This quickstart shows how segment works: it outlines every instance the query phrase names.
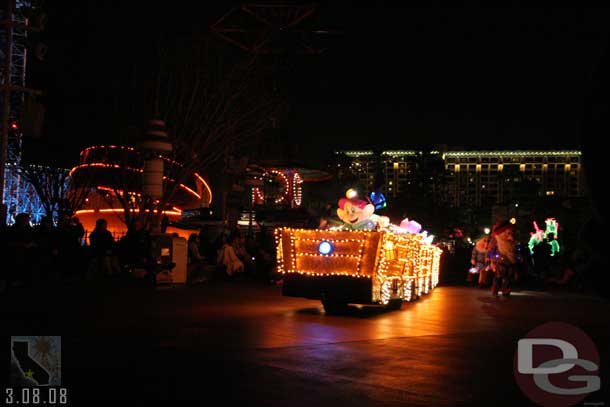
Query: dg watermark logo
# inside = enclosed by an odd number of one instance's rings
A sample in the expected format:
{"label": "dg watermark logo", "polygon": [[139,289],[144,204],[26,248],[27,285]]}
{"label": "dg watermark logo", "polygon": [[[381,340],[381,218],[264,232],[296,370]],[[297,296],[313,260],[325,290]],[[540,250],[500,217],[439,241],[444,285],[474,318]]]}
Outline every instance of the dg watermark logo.
{"label": "dg watermark logo", "polygon": [[527,397],[541,406],[566,407],[578,404],[590,394],[601,389],[601,381],[599,375],[600,358],[596,346],[587,334],[575,326],[560,322],[551,322],[540,326],[529,332],[525,338],[519,340],[514,360],[514,374],[518,384]]}

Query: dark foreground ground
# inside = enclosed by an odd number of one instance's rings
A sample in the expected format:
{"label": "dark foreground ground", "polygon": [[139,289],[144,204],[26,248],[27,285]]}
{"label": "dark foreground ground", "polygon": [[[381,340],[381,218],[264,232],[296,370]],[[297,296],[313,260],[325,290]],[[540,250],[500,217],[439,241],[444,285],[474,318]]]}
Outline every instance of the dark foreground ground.
{"label": "dark foreground ground", "polygon": [[345,316],[327,316],[317,301],[282,297],[278,287],[241,282],[204,285],[190,288],[96,287],[75,286],[59,289],[17,290],[0,295],[0,312],[3,335],[62,335],[62,383],[69,389],[71,405],[153,405],[218,406],[231,404],[270,406],[451,406],[456,405],[523,406],[534,405],[520,391],[513,377],[513,358],[517,341],[533,328],[548,321],[564,321],[579,326],[594,340],[602,359],[602,391],[590,395],[585,401],[591,403],[607,402],[610,361],[610,302],[595,297],[563,292],[518,292],[510,298],[491,298],[487,290],[465,287],[439,287],[431,294],[414,303],[404,304],[401,311],[386,312],[377,308],[354,308]]}

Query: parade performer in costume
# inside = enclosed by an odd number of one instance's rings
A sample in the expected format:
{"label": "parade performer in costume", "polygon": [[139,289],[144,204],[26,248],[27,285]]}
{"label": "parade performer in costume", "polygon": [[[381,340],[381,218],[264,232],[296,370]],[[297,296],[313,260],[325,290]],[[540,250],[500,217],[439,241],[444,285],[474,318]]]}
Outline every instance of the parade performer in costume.
{"label": "parade performer in costume", "polygon": [[516,274],[517,269],[520,259],[517,242],[514,238],[514,225],[508,221],[497,223],[494,227],[488,253],[488,256],[494,276],[492,287],[492,295],[497,296],[498,292],[501,288],[503,296],[509,296],[511,291],[511,286]]}
{"label": "parade performer in costume", "polygon": [[486,287],[489,283],[489,264],[488,251],[491,240],[490,235],[485,235],[477,240],[471,254],[471,264],[476,271],[471,277],[469,272],[469,277],[472,278],[478,274],[478,283],[479,287]]}
{"label": "parade performer in costume", "polygon": [[535,231],[530,233],[531,236],[528,245],[531,254],[533,255],[537,246],[542,243],[550,245],[550,257],[554,256],[561,250],[557,238],[558,238],[559,224],[555,218],[547,218],[545,221],[545,230],[540,229],[535,221],[533,223]]}
{"label": "parade performer in costume", "polygon": [[539,244],[543,242],[545,238],[545,231],[539,228],[535,220],[533,223],[535,230],[535,232],[530,232],[530,238],[528,242],[528,247],[532,256],[534,253],[534,248]]}
{"label": "parade performer in costume", "polygon": [[546,227],[545,234],[548,242],[551,246],[551,256],[554,256],[559,253],[560,249],[559,244],[557,240],[559,231],[559,222],[557,222],[555,218],[549,218],[545,220]]}

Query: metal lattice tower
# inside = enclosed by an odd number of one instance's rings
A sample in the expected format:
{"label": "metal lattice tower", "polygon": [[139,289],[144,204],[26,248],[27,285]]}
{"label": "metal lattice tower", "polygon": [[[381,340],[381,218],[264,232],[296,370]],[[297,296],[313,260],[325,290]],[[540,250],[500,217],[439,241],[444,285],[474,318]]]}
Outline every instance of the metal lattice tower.
{"label": "metal lattice tower", "polygon": [[[26,47],[27,35],[27,20],[23,13],[25,9],[31,7],[31,1],[17,0],[15,6],[12,18],[13,24],[9,25],[3,25],[0,29],[0,57],[4,62],[5,54],[7,49],[6,38],[6,31],[7,27],[12,30],[11,52],[10,83],[13,88],[24,88],[25,84],[27,51]],[[13,91],[10,96],[9,109],[9,123],[18,123],[20,122],[24,101],[24,96],[23,92]],[[7,163],[19,163],[21,156],[21,133],[18,131],[12,131],[8,141],[7,158]],[[11,19],[6,14],[6,9],[0,10],[0,21],[6,21]],[[3,102],[0,98],[0,108],[3,108]],[[1,80],[4,87],[4,72]]]}
{"label": "metal lattice tower", "polygon": [[[28,0],[15,0],[12,15],[7,15],[7,8],[0,9],[0,19],[3,23],[0,27],[0,65],[3,71],[0,79],[2,87],[5,87],[6,74],[3,72],[8,50],[11,58],[9,81],[10,91],[8,111],[9,126],[11,130],[8,135],[4,173],[4,180],[2,201],[7,205],[6,223],[12,223],[16,214],[22,212],[30,213],[32,220],[38,222],[44,212],[38,196],[31,185],[23,179],[19,171],[19,167],[21,159],[22,135],[19,124],[21,120],[24,103],[24,94],[22,90],[25,88],[27,52],[27,19],[24,13],[32,6],[32,2]],[[11,41],[7,44],[7,30],[11,30]],[[4,110],[4,99],[0,97],[0,111]]]}
{"label": "metal lattice tower", "polygon": [[32,223],[39,223],[41,219],[45,214],[44,208],[40,201],[37,193],[32,185],[21,175],[19,166],[14,163],[7,163],[5,171],[5,193],[7,208],[7,217],[6,222],[11,225],[14,221],[16,214],[24,212],[30,214]]}

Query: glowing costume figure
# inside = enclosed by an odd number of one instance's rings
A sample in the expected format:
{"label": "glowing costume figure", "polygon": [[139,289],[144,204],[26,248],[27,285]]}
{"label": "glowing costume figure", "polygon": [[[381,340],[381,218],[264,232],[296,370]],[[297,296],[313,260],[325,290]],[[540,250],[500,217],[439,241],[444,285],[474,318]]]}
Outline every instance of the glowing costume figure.
{"label": "glowing costume figure", "polygon": [[533,222],[535,231],[530,233],[531,236],[528,242],[530,253],[534,254],[534,247],[541,243],[545,242],[551,246],[551,256],[556,255],[560,250],[560,246],[557,240],[558,236],[559,224],[555,218],[547,218],[545,221],[545,230],[540,229],[535,221]]}

